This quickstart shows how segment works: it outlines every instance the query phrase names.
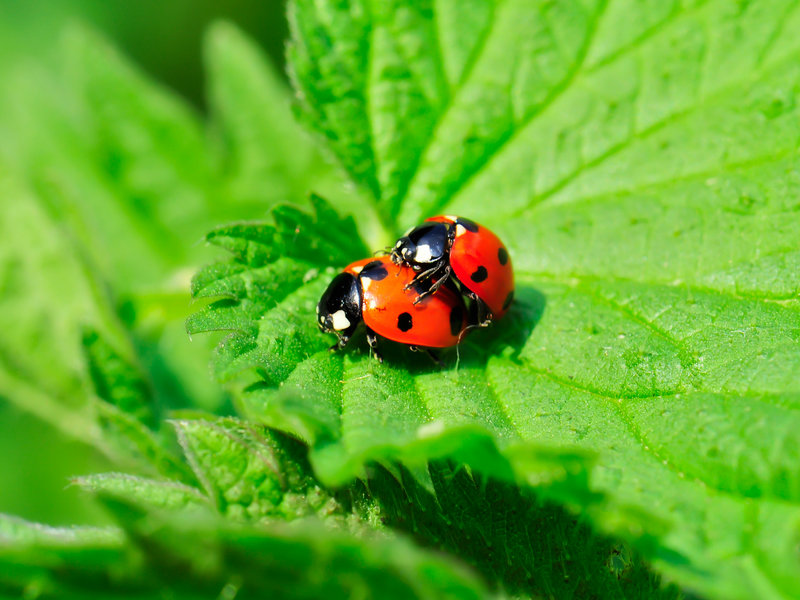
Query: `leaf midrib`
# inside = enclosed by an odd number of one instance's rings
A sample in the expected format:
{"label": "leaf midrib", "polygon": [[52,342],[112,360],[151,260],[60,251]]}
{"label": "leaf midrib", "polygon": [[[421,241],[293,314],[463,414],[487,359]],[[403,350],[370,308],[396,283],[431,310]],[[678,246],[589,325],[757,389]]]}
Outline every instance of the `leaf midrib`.
{"label": "leaf midrib", "polygon": [[[495,14],[497,4],[491,4],[489,22],[482,32],[481,36],[470,54],[455,86],[446,86],[448,94],[446,101],[438,113],[431,127],[429,135],[424,147],[417,152],[411,169],[398,185],[401,192],[398,197],[397,204],[402,207],[409,189],[411,189],[418,174],[420,166],[447,115],[452,108],[454,100],[468,79],[494,29],[496,22]],[[438,50],[439,64],[439,69],[442,75],[443,81],[447,81],[441,49],[442,40],[439,32],[436,5],[434,1],[432,9],[434,17],[434,28]]]}
{"label": "leaf midrib", "polygon": [[490,164],[494,158],[518,136],[526,127],[551,106],[568,90],[580,75],[598,30],[598,25],[604,14],[610,0],[602,0],[589,25],[586,36],[573,64],[560,82],[552,88],[546,97],[518,122],[513,124],[512,128],[495,142],[489,145],[487,150],[467,175],[459,181],[457,186],[446,195],[438,199],[424,210],[425,213],[435,214],[447,206],[458,193],[462,190]]}

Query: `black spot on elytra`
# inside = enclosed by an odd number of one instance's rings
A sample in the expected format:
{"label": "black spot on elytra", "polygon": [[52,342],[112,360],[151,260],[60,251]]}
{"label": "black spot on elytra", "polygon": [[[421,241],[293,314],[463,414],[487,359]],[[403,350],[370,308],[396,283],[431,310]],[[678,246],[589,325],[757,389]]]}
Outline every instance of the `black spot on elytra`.
{"label": "black spot on elytra", "polygon": [[474,273],[472,273],[470,277],[473,282],[479,283],[484,281],[488,278],[488,273],[487,269],[483,266],[479,266]]}
{"label": "black spot on elytra", "polygon": [[413,323],[411,313],[406,312],[399,314],[397,324],[398,328],[403,332],[407,332],[413,327]]}
{"label": "black spot on elytra", "polygon": [[463,310],[460,304],[451,309],[449,320],[451,332],[453,336],[458,336],[460,332],[463,321]]}
{"label": "black spot on elytra", "polygon": [[512,303],[514,295],[514,290],[512,290],[508,295],[505,300],[502,307],[503,310],[507,310],[511,303]]}
{"label": "black spot on elytra", "polygon": [[468,219],[458,217],[456,223],[461,225],[468,231],[472,233],[477,233],[479,230],[479,226],[474,222]]}
{"label": "black spot on elytra", "polygon": [[501,265],[506,265],[508,261],[509,256],[507,250],[502,245],[498,250],[498,259]]}
{"label": "black spot on elytra", "polygon": [[371,262],[364,266],[361,272],[361,276],[372,280],[379,281],[388,276],[388,271],[382,262],[377,260]]}

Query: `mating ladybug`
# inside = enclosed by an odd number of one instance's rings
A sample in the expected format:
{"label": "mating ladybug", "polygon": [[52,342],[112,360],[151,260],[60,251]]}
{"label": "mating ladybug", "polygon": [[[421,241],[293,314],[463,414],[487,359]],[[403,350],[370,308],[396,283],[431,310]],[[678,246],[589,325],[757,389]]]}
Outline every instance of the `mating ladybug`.
{"label": "mating ladybug", "polygon": [[467,326],[466,310],[462,298],[452,290],[442,287],[434,296],[428,291],[432,284],[414,283],[417,274],[408,267],[394,264],[387,255],[376,259],[369,258],[352,263],[333,279],[319,301],[317,308],[318,325],[323,332],[333,332],[340,338],[331,350],[344,347],[362,320],[366,326],[367,341],[378,359],[382,360],[376,349],[378,336],[394,341],[410,345],[412,350],[434,348],[442,348],[456,345]]}
{"label": "mating ladybug", "polygon": [[506,313],[513,299],[514,291],[513,271],[508,251],[498,237],[488,229],[464,218],[453,216],[436,216],[428,219],[421,225],[412,229],[396,243],[390,254],[391,259],[395,264],[410,267],[416,274],[408,288],[426,281],[432,282],[419,296],[415,302],[420,302],[435,292],[447,281],[452,278],[465,295],[475,301],[479,308],[478,323],[486,324],[493,319],[499,319]]}

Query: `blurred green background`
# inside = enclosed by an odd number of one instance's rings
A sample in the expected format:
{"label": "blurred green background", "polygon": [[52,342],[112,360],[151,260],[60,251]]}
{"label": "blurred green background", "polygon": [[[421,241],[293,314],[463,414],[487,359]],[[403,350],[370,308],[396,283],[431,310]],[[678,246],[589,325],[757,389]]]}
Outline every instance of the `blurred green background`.
{"label": "blurred green background", "polygon": [[[0,0],[0,78],[6,68],[30,62],[47,64],[55,60],[61,31],[71,22],[83,23],[99,31],[157,81],[176,91],[202,111],[205,103],[201,40],[209,23],[218,20],[230,20],[257,41],[282,70],[287,27],[283,1],[277,0]],[[0,511],[51,524],[102,523],[106,518],[86,496],[69,487],[69,476],[110,469],[109,463],[93,449],[67,437],[48,425],[10,405],[0,397]]]}
{"label": "blurred green background", "polygon": [[4,62],[29,58],[40,60],[51,58],[57,47],[55,42],[66,24],[72,21],[86,24],[101,32],[116,44],[121,51],[159,81],[176,90],[198,107],[204,104],[201,42],[204,31],[211,22],[221,19],[231,21],[256,41],[282,69],[284,61],[284,46],[287,30],[283,0],[0,0],[0,59]]}

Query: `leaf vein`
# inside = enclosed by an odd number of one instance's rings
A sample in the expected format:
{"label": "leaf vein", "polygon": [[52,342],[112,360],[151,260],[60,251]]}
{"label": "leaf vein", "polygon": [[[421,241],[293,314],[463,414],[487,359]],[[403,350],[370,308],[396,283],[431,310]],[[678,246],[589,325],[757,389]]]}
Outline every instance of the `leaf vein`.
{"label": "leaf vein", "polygon": [[574,63],[559,84],[555,85],[542,102],[522,117],[522,119],[490,146],[478,162],[471,166],[470,172],[458,182],[454,187],[428,207],[427,213],[436,213],[449,203],[453,197],[480,173],[484,167],[488,164],[532,122],[536,117],[540,115],[570,88],[572,84],[581,72],[598,29],[598,24],[608,5],[608,0],[602,0],[598,9],[593,16],[584,40]]}
{"label": "leaf vein", "polygon": [[691,350],[683,345],[683,341],[676,338],[656,325],[641,314],[633,310],[627,305],[602,295],[596,285],[590,285],[582,288],[589,292],[590,296],[599,302],[620,312],[628,318],[652,332],[653,334],[667,342],[682,353],[688,356],[692,354]]}
{"label": "leaf vein", "polygon": [[[584,163],[547,189],[535,195],[525,208],[529,209],[541,204],[563,189],[585,172],[601,164],[607,160],[617,155],[630,146],[632,142],[644,140],[684,117],[709,105],[711,101],[721,98],[728,94],[735,92],[741,93],[741,85],[745,81],[736,81],[703,98],[703,100],[678,111],[671,113],[642,130],[634,133],[588,162]],[[772,155],[765,158],[759,157],[742,162],[746,166],[750,164],[757,165],[770,160]],[[776,156],[787,156],[797,151],[797,144],[792,148],[783,151]],[[760,81],[772,73],[767,73],[761,77],[757,77],[754,81]],[[719,166],[708,174],[714,174],[720,172]],[[782,66],[784,62],[780,62],[775,68]],[[678,180],[672,176],[673,181]]]}
{"label": "leaf vein", "polygon": [[[416,155],[413,164],[407,174],[400,183],[400,192],[399,197],[404,198],[418,175],[420,166],[423,158],[427,153],[447,115],[454,105],[454,100],[465,83],[476,64],[481,53],[490,37],[496,23],[495,14],[495,5],[493,5],[488,24],[483,30],[463,69],[455,88],[449,91],[447,99],[444,105],[437,115],[436,119],[431,128],[431,132],[424,146]],[[441,37],[436,29],[437,44],[441,45]],[[440,50],[440,61],[442,56]],[[502,4],[502,0],[497,3]],[[442,67],[444,73],[444,65]]]}

